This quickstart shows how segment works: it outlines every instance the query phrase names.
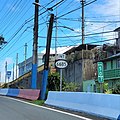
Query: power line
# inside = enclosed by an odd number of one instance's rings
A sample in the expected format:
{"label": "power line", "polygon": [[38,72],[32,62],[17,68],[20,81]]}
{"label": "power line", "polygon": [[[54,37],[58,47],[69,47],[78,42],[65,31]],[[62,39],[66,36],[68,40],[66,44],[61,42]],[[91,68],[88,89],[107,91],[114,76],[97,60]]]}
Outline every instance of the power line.
{"label": "power line", "polygon": [[[57,17],[56,19],[58,19],[69,14],[78,10],[82,8],[83,7],[79,7],[66,13],[62,15]],[[84,6],[87,6],[95,2],[96,1],[98,0],[93,0],[93,1],[85,4]]]}
{"label": "power line", "polygon": [[[87,34],[84,36],[89,36],[96,35],[109,33],[113,32],[115,31],[106,31],[104,32],[95,33]],[[74,37],[79,37],[83,35],[75,35],[73,36],[62,36],[57,38],[61,38]],[[45,38],[47,37],[41,36],[38,37],[41,38]],[[51,37],[54,38],[56,37]]]}
{"label": "power line", "polygon": [[[20,21],[27,13],[31,7],[32,6],[30,6],[19,19],[19,21],[18,19],[15,23],[10,29],[8,33],[8,30],[6,33],[7,35],[10,31],[12,29],[17,25]],[[2,33],[6,30],[11,23],[12,21],[13,23],[14,18],[10,21],[9,21],[8,25],[3,29]],[[19,14],[19,13],[18,12],[18,14]]]}

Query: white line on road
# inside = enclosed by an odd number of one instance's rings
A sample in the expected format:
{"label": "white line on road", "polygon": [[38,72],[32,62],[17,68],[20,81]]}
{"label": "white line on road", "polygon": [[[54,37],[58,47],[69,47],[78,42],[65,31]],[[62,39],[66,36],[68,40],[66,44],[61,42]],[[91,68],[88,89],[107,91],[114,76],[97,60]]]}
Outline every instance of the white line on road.
{"label": "white line on road", "polygon": [[0,96],[0,97],[4,97],[5,98],[10,99],[21,102],[27,104],[41,108],[49,110],[60,113],[64,114],[78,118],[85,120],[94,120],[92,119],[81,116],[70,113],[58,110],[55,109],[42,106],[41,106],[31,103],[21,100],[9,97],[4,96]]}

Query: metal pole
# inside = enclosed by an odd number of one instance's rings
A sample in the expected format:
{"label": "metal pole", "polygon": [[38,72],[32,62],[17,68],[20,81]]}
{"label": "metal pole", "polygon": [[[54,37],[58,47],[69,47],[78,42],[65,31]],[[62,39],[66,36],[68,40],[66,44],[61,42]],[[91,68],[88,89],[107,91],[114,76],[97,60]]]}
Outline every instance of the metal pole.
{"label": "metal pole", "polygon": [[60,91],[62,91],[62,69],[60,69]]}
{"label": "metal pole", "polygon": [[24,72],[26,73],[27,70],[26,65],[27,53],[27,43],[25,43],[25,68]]}
{"label": "metal pole", "polygon": [[38,59],[37,61],[38,57],[38,47],[37,49],[38,45],[38,21],[39,15],[38,17],[39,11],[39,0],[35,0],[35,5],[34,3],[35,7],[35,11],[34,22],[34,26],[33,30],[34,34],[33,47],[33,56],[32,71],[32,76],[31,87],[32,89],[36,89],[37,85],[36,82],[37,84],[37,65]]}
{"label": "metal pole", "polygon": [[82,44],[84,44],[84,6],[85,0],[81,0],[82,10]]}
{"label": "metal pole", "polygon": [[103,83],[100,83],[100,93],[103,93]]}
{"label": "metal pole", "polygon": [[16,55],[16,80],[18,76],[17,72],[18,64],[18,52]]}

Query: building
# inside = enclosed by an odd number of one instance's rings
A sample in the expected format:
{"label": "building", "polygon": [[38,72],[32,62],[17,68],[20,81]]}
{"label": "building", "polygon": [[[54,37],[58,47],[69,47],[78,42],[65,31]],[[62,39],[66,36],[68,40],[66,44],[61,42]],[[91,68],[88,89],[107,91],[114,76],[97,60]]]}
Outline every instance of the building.
{"label": "building", "polygon": [[[22,62],[18,64],[19,72],[19,77],[32,70],[32,60],[33,60],[31,56],[30,58],[29,58],[25,61]],[[42,66],[40,65],[44,64],[43,61],[43,56],[44,54],[43,53],[39,53],[38,56],[38,66]]]}
{"label": "building", "polygon": [[[66,54],[66,59],[68,63],[68,67],[63,70],[63,76],[66,82],[71,82],[76,83],[80,85],[80,91],[83,91],[85,82],[88,80],[89,81],[94,81],[94,79],[95,73],[97,69],[96,64],[93,64],[95,56],[94,52],[94,48],[98,46],[96,45],[82,44],[84,45],[79,45],[78,47],[74,47],[71,49],[65,52],[64,54]],[[90,82],[90,86],[91,84],[93,89],[94,86],[93,82]]]}
{"label": "building", "polygon": [[103,63],[104,68],[103,66],[104,69],[104,82],[107,83],[108,83],[108,88],[110,89],[114,88],[117,84],[120,84],[120,53],[113,55],[107,58],[100,61],[100,62],[104,62]]}

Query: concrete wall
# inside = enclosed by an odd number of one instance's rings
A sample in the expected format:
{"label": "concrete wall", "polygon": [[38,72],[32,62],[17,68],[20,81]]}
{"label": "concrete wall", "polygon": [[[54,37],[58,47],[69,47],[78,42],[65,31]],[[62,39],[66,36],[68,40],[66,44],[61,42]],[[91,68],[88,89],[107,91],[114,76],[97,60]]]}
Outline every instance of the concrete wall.
{"label": "concrete wall", "polygon": [[112,120],[117,120],[120,115],[120,95],[106,94],[92,93],[76,92],[58,92],[50,91],[48,95],[48,97],[45,103],[49,105],[60,107],[66,109],[70,109],[72,110],[84,112],[108,118]]}
{"label": "concrete wall", "polygon": [[82,65],[81,60],[77,61],[76,61],[72,63],[69,63],[68,67],[63,70],[63,76],[65,80],[65,81],[69,82],[73,82],[78,83],[82,82]]}

